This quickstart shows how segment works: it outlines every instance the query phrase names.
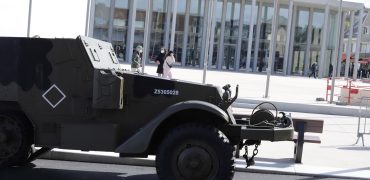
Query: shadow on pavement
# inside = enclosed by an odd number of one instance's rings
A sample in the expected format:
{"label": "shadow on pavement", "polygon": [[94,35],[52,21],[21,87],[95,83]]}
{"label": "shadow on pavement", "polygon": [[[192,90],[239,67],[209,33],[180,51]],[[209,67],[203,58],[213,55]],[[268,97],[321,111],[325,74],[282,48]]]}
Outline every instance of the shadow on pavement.
{"label": "shadow on pavement", "polygon": [[[260,167],[269,168],[289,168],[293,166],[294,164],[294,159],[292,158],[280,158],[276,159],[272,158],[268,158],[256,157],[255,160],[256,166]],[[240,166],[245,166],[246,164],[245,160],[240,158],[235,162],[235,163]]]}
{"label": "shadow on pavement", "polygon": [[361,146],[348,146],[344,147],[338,147],[337,149],[344,150],[348,150],[363,151],[370,151],[370,147],[366,147],[365,145],[365,147]]}
{"label": "shadow on pavement", "polygon": [[129,175],[123,172],[122,173],[114,172],[95,172],[91,171],[71,170],[54,169],[42,168],[32,168],[35,166],[29,166],[25,167],[16,167],[6,168],[0,169],[0,180],[19,180],[23,179],[32,180],[67,180],[65,179],[74,180],[103,180],[101,179],[108,180],[156,180],[158,179],[156,174]]}
{"label": "shadow on pavement", "polygon": [[255,160],[257,165],[262,167],[285,168],[292,167],[294,164],[294,159],[292,158],[277,158],[279,159],[271,158],[266,158],[256,157]]}

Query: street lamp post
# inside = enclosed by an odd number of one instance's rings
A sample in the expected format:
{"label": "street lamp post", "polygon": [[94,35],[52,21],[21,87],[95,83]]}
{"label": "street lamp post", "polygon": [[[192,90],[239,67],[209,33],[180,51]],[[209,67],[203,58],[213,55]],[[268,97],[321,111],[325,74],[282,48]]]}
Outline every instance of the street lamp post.
{"label": "street lamp post", "polygon": [[203,74],[203,78],[202,83],[205,84],[206,82],[206,74],[208,66],[208,59],[210,55],[209,53],[211,48],[212,48],[210,45],[210,41],[212,41],[211,35],[211,27],[213,27],[212,22],[214,21],[212,21],[214,14],[214,0],[210,0],[208,6],[209,4],[209,9],[207,23],[207,30],[205,40],[206,41],[205,46],[204,61]]}
{"label": "street lamp post", "polygon": [[30,31],[31,21],[31,17],[32,11],[31,13],[32,9],[32,0],[29,0],[29,5],[28,20],[27,35],[27,37],[30,37]]}
{"label": "street lamp post", "polygon": [[87,0],[86,16],[85,31],[85,36],[88,36],[89,24],[90,12],[91,0]]}
{"label": "street lamp post", "polygon": [[275,50],[276,36],[277,17],[277,16],[279,0],[275,0],[274,3],[274,14],[272,24],[272,32],[269,49],[269,55],[267,72],[267,76],[265,93],[264,97],[268,99],[270,80],[271,72],[273,68],[272,65],[273,64],[272,61],[274,60],[275,54],[274,50]]}

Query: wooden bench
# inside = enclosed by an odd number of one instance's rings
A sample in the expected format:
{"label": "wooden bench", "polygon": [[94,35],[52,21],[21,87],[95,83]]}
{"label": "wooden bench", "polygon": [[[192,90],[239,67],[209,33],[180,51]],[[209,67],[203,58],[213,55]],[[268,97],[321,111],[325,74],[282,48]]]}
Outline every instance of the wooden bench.
{"label": "wooden bench", "polygon": [[305,135],[305,132],[318,133],[322,133],[323,129],[324,121],[322,120],[313,119],[309,119],[293,118],[294,129],[297,133],[298,134],[294,134],[293,140],[295,144],[294,153],[295,162],[297,163],[301,163],[302,159],[303,150],[303,146],[304,142],[311,143],[321,143],[321,140],[319,136],[313,135]]}
{"label": "wooden bench", "polygon": [[[303,150],[303,146],[304,142],[311,143],[321,143],[321,140],[319,136],[315,135],[305,135],[305,132],[316,133],[322,133],[323,131],[324,120],[312,119],[293,118],[294,129],[296,133],[294,134],[293,141],[295,143],[294,150],[294,158],[296,163],[301,163],[302,159]],[[250,115],[240,114],[234,114],[234,117],[238,124],[240,123],[244,123],[249,119]],[[238,151],[235,155],[239,155]]]}

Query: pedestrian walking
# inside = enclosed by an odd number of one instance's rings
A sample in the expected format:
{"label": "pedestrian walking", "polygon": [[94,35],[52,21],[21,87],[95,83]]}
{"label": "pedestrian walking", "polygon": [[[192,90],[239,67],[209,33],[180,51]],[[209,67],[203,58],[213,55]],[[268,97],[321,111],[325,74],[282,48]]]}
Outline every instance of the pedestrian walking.
{"label": "pedestrian walking", "polygon": [[158,77],[163,77],[163,64],[166,57],[166,52],[165,48],[162,47],[159,54],[156,56],[155,63],[158,65],[157,70]]}
{"label": "pedestrian walking", "polygon": [[353,75],[354,69],[354,63],[352,62],[350,67],[348,68],[350,68],[349,70],[349,74],[352,78]]}
{"label": "pedestrian walking", "polygon": [[167,79],[172,79],[172,74],[171,69],[173,65],[175,62],[174,52],[173,51],[169,51],[169,52],[166,57],[163,64],[163,77]]}
{"label": "pedestrian walking", "polygon": [[316,79],[316,69],[317,65],[315,61],[311,66],[311,75],[310,73],[309,78],[312,76]]}
{"label": "pedestrian walking", "polygon": [[140,72],[141,63],[142,59],[141,58],[141,54],[143,50],[142,46],[140,45],[138,45],[133,51],[131,66],[131,71],[134,72]]}
{"label": "pedestrian walking", "polygon": [[333,66],[330,62],[329,67],[329,76],[331,79],[332,75],[333,69]]}
{"label": "pedestrian walking", "polygon": [[265,64],[263,61],[264,60],[260,60],[258,67],[258,71],[261,72],[262,72],[263,68]]}

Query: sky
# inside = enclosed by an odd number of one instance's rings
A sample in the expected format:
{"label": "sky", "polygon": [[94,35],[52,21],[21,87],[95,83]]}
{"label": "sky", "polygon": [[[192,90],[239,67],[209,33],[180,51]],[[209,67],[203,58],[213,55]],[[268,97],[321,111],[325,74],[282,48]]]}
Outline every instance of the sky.
{"label": "sky", "polygon": [[[38,35],[41,37],[50,38],[75,38],[79,35],[84,35],[85,31],[86,18],[87,0],[32,0],[32,13],[30,34],[31,36]],[[0,0],[0,36],[25,37],[27,36],[28,13],[29,5],[29,0]]]}
{"label": "sky", "polygon": [[[32,0],[31,30],[30,31],[31,36],[38,35],[41,37],[50,38],[74,38],[80,35],[84,35],[85,31],[86,18],[87,0]],[[29,4],[29,0],[0,0],[0,36],[25,37],[27,36],[28,10]],[[370,0],[347,0],[345,1],[364,2],[366,7],[370,9]]]}

